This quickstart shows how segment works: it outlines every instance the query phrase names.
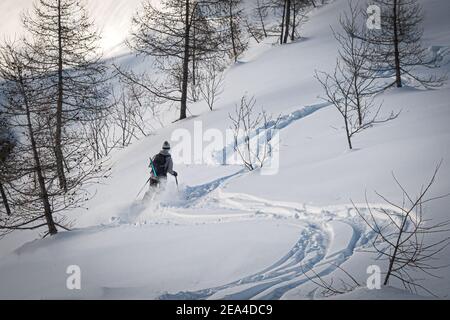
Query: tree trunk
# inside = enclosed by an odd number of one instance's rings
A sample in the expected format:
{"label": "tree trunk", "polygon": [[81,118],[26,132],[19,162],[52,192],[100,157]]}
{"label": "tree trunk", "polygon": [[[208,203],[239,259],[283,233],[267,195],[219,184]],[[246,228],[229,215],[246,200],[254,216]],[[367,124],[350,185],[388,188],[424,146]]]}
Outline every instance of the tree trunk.
{"label": "tree trunk", "polygon": [[296,16],[297,10],[296,5],[296,1],[294,0],[293,3],[293,18],[292,27],[291,40],[292,42],[295,41],[295,36],[296,24],[297,14]]}
{"label": "tree trunk", "polygon": [[394,263],[397,257],[397,255],[405,228],[406,223],[408,220],[408,216],[410,215],[406,215],[403,219],[401,226],[399,229],[399,233],[397,237],[396,244],[393,252],[389,260],[389,265],[387,273],[385,278],[384,283],[385,286],[389,284],[389,280],[394,266]]}
{"label": "tree trunk", "polygon": [[235,35],[234,24],[233,5],[232,1],[229,1],[229,19],[231,36],[233,53],[234,62],[236,63],[237,61],[237,52]]}
{"label": "tree trunk", "polygon": [[286,12],[285,23],[285,27],[283,43],[285,44],[288,42],[290,26],[290,22],[291,6],[291,0],[286,0]]}
{"label": "tree trunk", "polygon": [[10,216],[12,215],[8,200],[7,196],[2,183],[0,181],[0,192],[2,199],[3,204],[5,208],[6,212],[7,215]]}
{"label": "tree trunk", "polygon": [[354,149],[353,148],[350,134],[349,130],[348,121],[346,118],[346,132],[348,144],[350,150]]}
{"label": "tree trunk", "polygon": [[54,145],[55,153],[57,170],[60,188],[65,191],[67,191],[67,183],[64,171],[64,165],[62,147],[62,124],[63,102],[63,54],[61,13],[61,0],[58,0],[58,67],[58,92],[56,114],[55,142],[55,147]]}
{"label": "tree trunk", "polygon": [[401,71],[400,60],[399,46],[398,23],[399,21],[398,16],[399,12],[398,11],[398,0],[394,0],[393,8],[394,40],[394,50],[395,60],[396,82],[396,86],[399,88],[403,87],[402,86]]}
{"label": "tree trunk", "polygon": [[266,30],[264,21],[262,13],[262,9],[259,0],[257,3],[257,8],[260,21],[261,25],[264,35],[264,37],[266,37],[267,39],[268,34],[267,36],[267,32]]}
{"label": "tree trunk", "polygon": [[192,26],[193,30],[193,34],[192,39],[193,43],[192,50],[192,84],[194,88],[196,85],[196,44],[197,46],[196,39],[196,26],[194,22]]}
{"label": "tree trunk", "polygon": [[286,4],[287,0],[285,0],[284,3],[283,9],[283,13],[281,27],[280,44],[283,44],[284,32],[285,32],[284,29],[285,24],[286,8]]}
{"label": "tree trunk", "polygon": [[359,126],[362,126],[363,122],[363,119],[361,107],[361,103],[360,94],[358,86],[358,78],[356,75],[354,78],[354,88],[355,92],[354,93],[356,97],[356,105],[358,116],[358,120]]}
{"label": "tree trunk", "polygon": [[187,112],[187,98],[189,70],[189,56],[190,34],[190,0],[186,0],[185,13],[185,23],[184,46],[183,68],[182,81],[182,92],[181,101],[180,116],[180,120],[187,118],[186,110]]}
{"label": "tree trunk", "polygon": [[22,93],[24,100],[24,105],[26,110],[27,126],[28,131],[32,149],[35,166],[34,170],[37,176],[40,192],[40,197],[44,207],[44,214],[50,235],[54,235],[58,232],[52,215],[52,211],[49,199],[48,192],[46,187],[43,173],[38,151],[33,129],[31,118],[29,105],[26,94],[24,89],[24,85],[22,77],[20,76],[20,84],[22,89]]}
{"label": "tree trunk", "polygon": [[345,126],[347,139],[348,145],[350,150],[354,149],[353,148],[351,139],[351,135],[349,126],[348,111],[348,107],[345,107],[345,113],[343,114],[345,122]]}

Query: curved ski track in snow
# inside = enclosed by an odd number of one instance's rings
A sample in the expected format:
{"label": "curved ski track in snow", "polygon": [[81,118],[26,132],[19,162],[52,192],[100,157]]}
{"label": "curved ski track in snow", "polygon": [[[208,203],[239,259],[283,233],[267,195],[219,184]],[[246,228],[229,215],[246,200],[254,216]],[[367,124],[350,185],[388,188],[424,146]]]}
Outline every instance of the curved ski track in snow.
{"label": "curved ski track in snow", "polygon": [[[162,294],[159,299],[181,300],[186,299],[228,299],[233,300],[264,299],[280,299],[291,290],[297,289],[305,284],[311,284],[311,278],[327,276],[338,270],[342,264],[352,257],[355,251],[363,249],[374,240],[375,234],[366,224],[352,205],[347,205],[319,208],[296,203],[274,201],[246,194],[224,192],[224,188],[229,182],[244,175],[246,171],[242,170],[235,173],[198,186],[186,187],[182,199],[176,203],[159,203],[156,209],[162,211],[165,219],[195,223],[215,223],[259,219],[271,219],[275,222],[293,225],[299,228],[299,238],[288,253],[272,265],[256,273],[221,286],[194,291],[187,291]],[[306,107],[281,118],[277,128],[283,129],[295,121],[310,115],[329,105],[325,103]],[[316,290],[309,287],[302,294],[303,298],[313,297]],[[356,205],[360,213],[367,214],[367,204]],[[383,208],[390,211],[395,219],[399,214],[393,208]],[[205,211],[223,213],[205,214]],[[382,207],[370,204],[373,208]],[[140,210],[145,211],[145,204]]]}
{"label": "curved ski track in snow", "polygon": [[[247,219],[272,219],[278,223],[287,223],[299,227],[300,232],[298,240],[287,254],[269,267],[256,273],[221,286],[190,292],[166,293],[158,298],[163,299],[178,300],[189,299],[226,299],[235,300],[260,299],[265,300],[280,299],[291,290],[310,282],[310,278],[314,278],[313,273],[307,273],[313,269],[318,276],[323,277],[332,274],[358,250],[365,248],[374,238],[374,234],[365,224],[351,205],[325,208],[317,208],[295,203],[271,201],[246,194],[226,193],[221,188],[216,186],[212,192],[197,198],[195,202],[190,204],[191,209],[224,209],[230,212],[241,213],[223,215],[221,221],[229,221]],[[202,218],[211,218],[200,214],[196,215],[193,210],[183,213],[183,209],[177,207],[174,213],[169,209],[165,214],[173,214],[179,217],[189,217],[201,222]],[[362,205],[357,207],[363,214],[367,213],[366,205]],[[313,291],[309,290],[304,293],[305,298],[312,295]],[[394,216],[398,216],[397,212],[390,210]],[[221,182],[223,183],[232,178],[229,177]]]}
{"label": "curved ski track in snow", "polygon": [[[249,137],[251,141],[253,139],[263,130],[267,130],[274,129],[281,130],[289,126],[295,122],[309,116],[326,107],[330,106],[330,103],[324,102],[305,106],[286,115],[280,115],[278,121],[273,120],[268,122],[265,126],[258,128],[252,132]],[[224,155],[228,155],[233,154],[235,147],[235,143],[231,143],[215,153],[213,157],[217,160],[218,163],[222,163],[226,162],[224,156]],[[244,144],[244,136],[237,141],[238,145]]]}

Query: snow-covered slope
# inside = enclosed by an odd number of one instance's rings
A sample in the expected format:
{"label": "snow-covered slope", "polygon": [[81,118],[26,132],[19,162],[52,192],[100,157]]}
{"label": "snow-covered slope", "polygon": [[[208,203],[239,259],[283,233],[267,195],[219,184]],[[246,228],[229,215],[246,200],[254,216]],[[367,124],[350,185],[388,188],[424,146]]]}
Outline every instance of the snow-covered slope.
{"label": "snow-covered slope", "polygon": [[[111,159],[112,177],[98,188],[96,197],[87,204],[89,209],[70,213],[76,220],[76,231],[61,234],[54,238],[31,242],[9,254],[4,254],[22,245],[18,236],[0,241],[0,298],[173,298],[298,299],[315,297],[317,287],[303,274],[311,269],[328,279],[345,277],[336,266],[341,266],[365,284],[367,266],[374,264],[385,265],[363,251],[374,237],[352,208],[351,200],[363,209],[366,190],[371,205],[381,205],[373,190],[401,203],[402,194],[392,179],[392,171],[411,193],[415,194],[431,176],[435,167],[442,158],[443,164],[430,196],[450,193],[450,91],[449,85],[439,90],[427,91],[410,88],[393,89],[378,97],[384,104],[383,111],[402,112],[395,121],[375,126],[355,138],[355,151],[347,151],[344,131],[337,111],[320,100],[321,89],[313,76],[316,69],[331,70],[337,51],[329,26],[336,26],[338,16],[345,6],[345,0],[337,0],[313,12],[303,31],[304,39],[282,47],[265,44],[253,45],[240,62],[227,70],[225,88],[216,111],[208,113],[204,103],[189,107],[196,117],[170,125],[125,150],[117,151]],[[228,114],[244,93],[255,96],[259,104],[271,113],[284,115],[280,151],[280,169],[277,175],[264,176],[257,172],[247,173],[237,166],[175,164],[181,184],[179,192],[172,181],[157,203],[144,204],[135,202],[136,195],[148,176],[147,158],[156,153],[164,140],[169,140],[176,129],[186,129],[193,133],[195,122],[201,121],[203,128],[224,130],[229,127]],[[122,41],[132,8],[138,1],[91,1],[90,5],[97,21],[120,31],[104,48],[109,50]],[[446,14],[450,6],[446,0],[423,1],[426,13],[424,41],[427,47],[450,47],[449,23]],[[443,298],[450,294],[450,269],[439,270],[443,279],[427,279],[425,285]],[[65,289],[66,267],[78,264],[82,270],[83,290],[75,292]],[[427,204],[425,214],[438,221],[449,216],[450,197]],[[10,13],[18,11],[17,1],[3,0],[0,9],[11,7]],[[450,249],[439,254],[441,264],[450,263]],[[362,297],[391,297],[387,295],[368,294],[360,290]],[[10,18],[0,21],[13,31]]]}

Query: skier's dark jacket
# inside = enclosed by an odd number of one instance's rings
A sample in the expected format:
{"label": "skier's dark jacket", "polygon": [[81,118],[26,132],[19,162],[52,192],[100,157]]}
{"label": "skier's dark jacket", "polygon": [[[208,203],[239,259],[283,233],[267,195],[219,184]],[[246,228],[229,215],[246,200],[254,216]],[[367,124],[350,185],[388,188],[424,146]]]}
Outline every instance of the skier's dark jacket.
{"label": "skier's dark jacket", "polygon": [[[167,173],[174,174],[173,167],[173,161],[170,154],[168,150],[161,150],[161,152],[154,157],[153,160],[153,164],[156,171],[156,175],[158,178],[163,177],[161,178],[165,178],[167,177]],[[155,177],[155,174],[152,169],[152,176]]]}

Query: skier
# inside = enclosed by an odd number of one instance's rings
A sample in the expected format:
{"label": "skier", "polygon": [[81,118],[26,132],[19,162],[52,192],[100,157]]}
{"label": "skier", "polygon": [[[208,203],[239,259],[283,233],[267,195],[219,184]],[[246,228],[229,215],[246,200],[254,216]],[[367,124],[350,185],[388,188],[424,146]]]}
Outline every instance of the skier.
{"label": "skier", "polygon": [[159,186],[161,182],[165,182],[167,179],[167,173],[170,173],[175,177],[179,176],[177,172],[173,170],[173,163],[172,158],[170,154],[170,146],[169,142],[165,141],[162,147],[162,150],[150,160],[151,175],[150,182],[150,187],[155,187]]}

